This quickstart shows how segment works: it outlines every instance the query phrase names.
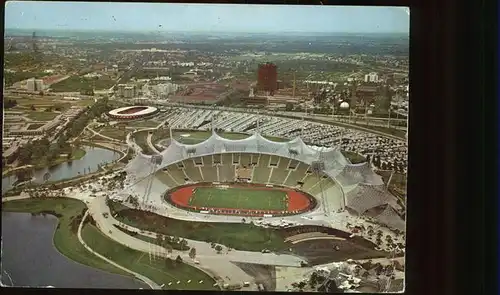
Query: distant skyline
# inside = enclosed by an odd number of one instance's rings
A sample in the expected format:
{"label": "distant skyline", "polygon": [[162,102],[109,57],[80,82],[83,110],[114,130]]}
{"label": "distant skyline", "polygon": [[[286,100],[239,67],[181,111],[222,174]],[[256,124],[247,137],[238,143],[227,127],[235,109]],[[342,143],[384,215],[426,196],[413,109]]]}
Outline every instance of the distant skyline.
{"label": "distant skyline", "polygon": [[34,1],[8,1],[5,8],[5,29],[66,30],[139,31],[173,32],[177,31],[206,32],[214,31],[225,32],[271,33],[290,32],[305,33],[309,32],[322,33],[409,33],[409,13],[402,7],[367,7],[345,6],[318,6],[252,5],[192,4],[156,3],[62,2]]}

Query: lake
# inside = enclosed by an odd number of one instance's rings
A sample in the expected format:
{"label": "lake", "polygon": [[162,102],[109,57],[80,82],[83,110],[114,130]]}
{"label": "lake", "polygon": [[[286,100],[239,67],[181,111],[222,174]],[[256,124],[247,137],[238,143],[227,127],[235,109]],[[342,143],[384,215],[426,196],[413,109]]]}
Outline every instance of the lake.
{"label": "lake", "polygon": [[9,286],[26,287],[54,286],[56,288],[97,288],[130,289],[149,288],[146,284],[131,278],[98,270],[70,260],[57,251],[53,243],[53,237],[58,221],[56,217],[50,215],[42,216],[33,216],[29,213],[2,212],[2,239],[3,243],[2,264],[2,283]]}
{"label": "lake", "polygon": [[[98,165],[108,163],[116,160],[120,158],[121,154],[117,152],[110,150],[98,147],[84,146],[83,148],[87,153],[80,159],[69,162],[62,163],[53,167],[48,167],[36,170],[34,174],[34,178],[33,182],[40,184],[44,182],[44,176],[48,171],[50,177],[47,181],[57,181],[95,172],[98,170]],[[13,175],[2,178],[2,194],[3,194],[12,188],[17,179],[16,175]]]}

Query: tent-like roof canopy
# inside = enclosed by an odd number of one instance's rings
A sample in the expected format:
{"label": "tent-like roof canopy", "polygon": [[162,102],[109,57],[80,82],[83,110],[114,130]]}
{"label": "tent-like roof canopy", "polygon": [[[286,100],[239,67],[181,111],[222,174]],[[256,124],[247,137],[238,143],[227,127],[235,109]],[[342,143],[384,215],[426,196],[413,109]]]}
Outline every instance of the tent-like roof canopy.
{"label": "tent-like roof canopy", "polygon": [[213,131],[211,136],[202,142],[195,144],[184,144],[172,138],[169,146],[158,155],[145,155],[140,153],[128,164],[126,169],[129,174],[133,174],[139,178],[145,177],[170,165],[189,158],[225,153],[254,153],[275,155],[294,159],[310,165],[316,162],[324,162],[324,168],[322,172],[335,179],[345,188],[357,183],[361,183],[379,185],[383,184],[382,179],[371,170],[369,163],[355,164],[350,164],[338,148],[320,148],[306,145],[299,136],[289,141],[282,142],[278,142],[267,139],[257,132],[246,138],[237,140],[224,138]]}

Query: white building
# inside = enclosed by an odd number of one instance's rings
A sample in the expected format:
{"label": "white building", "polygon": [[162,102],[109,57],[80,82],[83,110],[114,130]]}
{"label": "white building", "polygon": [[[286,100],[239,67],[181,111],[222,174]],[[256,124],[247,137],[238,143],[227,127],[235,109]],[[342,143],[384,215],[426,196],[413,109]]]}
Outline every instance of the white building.
{"label": "white building", "polygon": [[31,78],[27,80],[26,86],[28,91],[32,92],[36,91],[36,89],[35,78]]}
{"label": "white building", "polygon": [[375,83],[379,81],[379,78],[377,73],[373,72],[370,73],[366,75],[365,76],[365,82],[375,82]]}
{"label": "white building", "polygon": [[44,90],[45,86],[43,80],[41,79],[36,79],[35,82],[35,87],[36,87],[35,91],[40,91]]}
{"label": "white building", "polygon": [[126,86],[125,88],[124,86],[124,91],[123,96],[126,98],[132,98],[136,96],[136,87],[134,86]]}
{"label": "white building", "polygon": [[172,94],[174,94],[178,91],[179,87],[179,85],[171,83],[160,83],[162,84],[158,84],[151,87],[152,92],[156,94],[157,96],[162,97],[167,97]]}

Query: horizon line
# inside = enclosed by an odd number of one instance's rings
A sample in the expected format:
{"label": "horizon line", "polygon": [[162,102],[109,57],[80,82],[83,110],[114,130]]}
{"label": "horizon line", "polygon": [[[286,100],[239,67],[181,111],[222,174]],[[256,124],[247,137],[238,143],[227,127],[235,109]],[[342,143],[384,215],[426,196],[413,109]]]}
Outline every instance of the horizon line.
{"label": "horizon line", "polygon": [[79,28],[60,28],[54,27],[56,28],[5,28],[5,30],[17,30],[40,31],[46,30],[65,31],[77,31],[84,32],[88,31],[115,32],[132,32],[137,33],[141,32],[146,33],[188,33],[303,33],[307,33],[312,34],[317,33],[352,34],[409,34],[409,32],[397,32],[392,31],[384,32],[374,32],[360,31],[356,32],[340,31],[246,31],[212,30],[177,30],[173,29],[171,30],[137,29],[101,29]]}

